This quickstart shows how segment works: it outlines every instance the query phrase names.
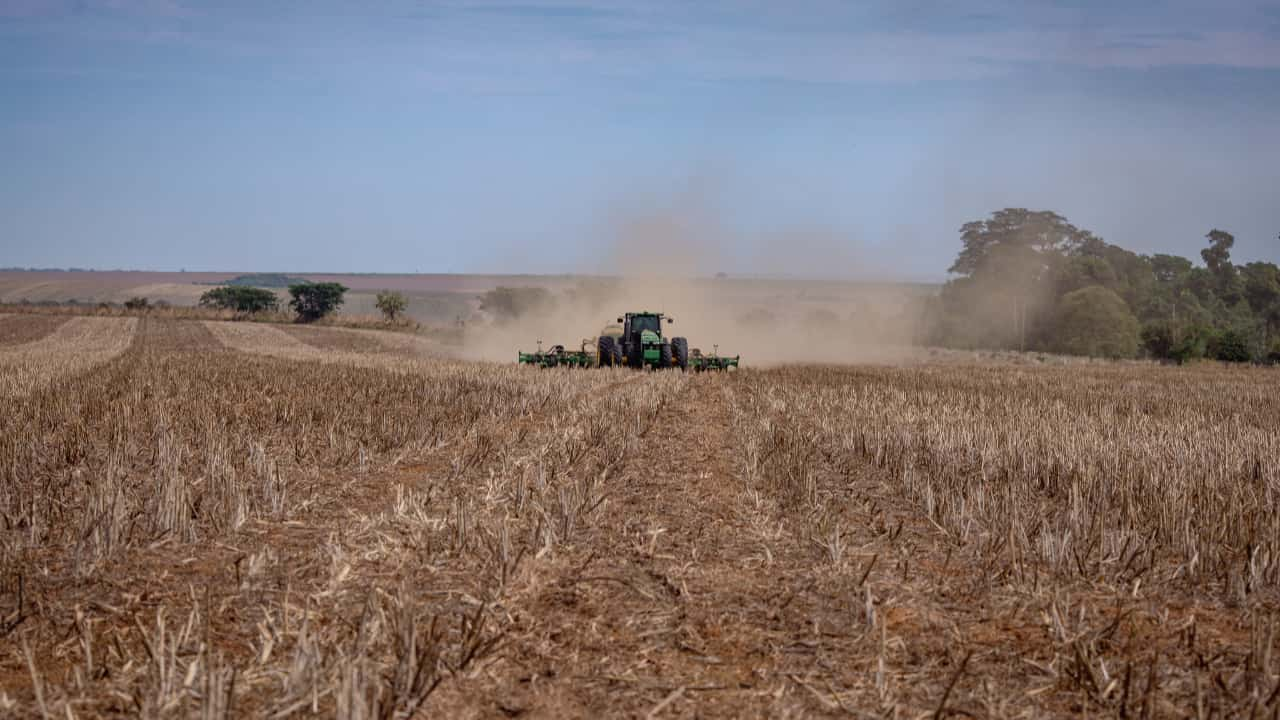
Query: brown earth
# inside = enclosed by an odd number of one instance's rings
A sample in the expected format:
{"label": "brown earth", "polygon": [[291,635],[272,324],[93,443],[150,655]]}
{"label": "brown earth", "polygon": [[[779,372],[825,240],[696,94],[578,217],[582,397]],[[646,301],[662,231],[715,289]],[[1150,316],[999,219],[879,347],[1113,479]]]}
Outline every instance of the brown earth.
{"label": "brown earth", "polygon": [[[1220,436],[1224,453],[1273,462],[1276,373],[1206,369],[966,367],[747,370],[724,375],[529,369],[437,359],[407,366],[363,335],[322,328],[288,328],[288,336],[340,356],[387,358],[352,364],[224,351],[203,323],[143,319],[125,356],[18,402],[0,424],[0,640],[0,714],[101,715],[567,717],[745,716],[970,717],[1270,715],[1277,711],[1277,584],[1269,526],[1262,519],[1206,522],[1219,529],[1189,564],[1154,525],[1135,541],[1100,516],[1073,525],[1088,459],[1097,454],[1112,485],[1144,477],[1144,466],[1126,466],[1147,440],[1203,411],[1237,432]],[[1000,420],[1029,404],[1042,416],[1068,408],[1076,423],[1047,438],[1089,438],[1090,427],[1112,427],[1116,453],[1067,444],[1081,474],[1073,490],[1061,491],[1024,456],[984,455],[985,481],[942,491],[949,476],[1000,442],[1038,437],[1034,426]],[[1041,528],[1000,528],[995,492],[1022,485],[1044,501]],[[1235,543],[1227,528],[1251,523],[1258,529],[1246,572],[1210,552]],[[921,458],[976,425],[980,433],[934,467]],[[1033,549],[1092,533],[1100,540],[1071,547],[1062,565]],[[1216,484],[1276,483],[1271,464]],[[1168,483],[1200,457],[1168,455]],[[915,474],[928,471],[939,495],[917,489]],[[976,409],[966,422],[949,420],[970,402]],[[1244,500],[1221,504],[1227,513],[1248,510]],[[1117,387],[1141,387],[1130,402]]]}

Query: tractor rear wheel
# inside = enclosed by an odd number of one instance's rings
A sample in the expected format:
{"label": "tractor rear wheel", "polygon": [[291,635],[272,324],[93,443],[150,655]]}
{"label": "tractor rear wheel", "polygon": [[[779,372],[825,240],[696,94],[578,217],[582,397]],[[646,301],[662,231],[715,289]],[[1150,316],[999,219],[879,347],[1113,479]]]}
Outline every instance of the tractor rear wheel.
{"label": "tractor rear wheel", "polygon": [[675,363],[682,371],[687,371],[689,363],[689,351],[687,339],[683,337],[674,337],[671,342],[671,346],[674,357]]}
{"label": "tractor rear wheel", "polygon": [[617,345],[615,338],[611,336],[603,336],[598,339],[598,361],[600,366],[605,367],[609,367],[620,364],[620,358],[621,352]]}
{"label": "tractor rear wheel", "polygon": [[663,369],[667,369],[672,367],[673,363],[672,361],[673,357],[672,345],[668,343],[664,343],[660,346],[659,359],[659,367]]}

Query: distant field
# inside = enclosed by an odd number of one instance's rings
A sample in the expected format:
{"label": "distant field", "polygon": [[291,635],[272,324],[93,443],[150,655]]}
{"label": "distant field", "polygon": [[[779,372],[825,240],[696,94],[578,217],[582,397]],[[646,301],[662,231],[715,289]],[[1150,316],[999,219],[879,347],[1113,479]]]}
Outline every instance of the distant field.
{"label": "distant field", "polygon": [[[103,302],[118,303],[138,296],[179,306],[196,304],[201,294],[214,285],[246,273],[111,272],[107,271],[64,272],[25,272],[3,271],[0,275],[0,303],[74,301],[90,304]],[[374,303],[376,292],[389,289],[405,292],[410,296],[410,315],[423,322],[447,323],[470,316],[477,306],[475,296],[501,284],[541,284],[555,286],[558,281],[553,278],[525,278],[514,276],[416,275],[330,275],[310,274],[301,276],[316,282],[329,281],[339,282],[350,288],[344,313],[370,315],[377,313]]]}
{"label": "distant field", "polygon": [[[897,312],[936,289],[930,285],[908,284],[740,278],[674,280],[670,278],[622,280],[581,276],[485,275],[331,275],[288,273],[314,281],[340,282],[350,289],[340,313],[350,316],[376,316],[376,292],[393,289],[408,295],[408,316],[421,323],[451,327],[459,322],[485,324],[494,319],[481,310],[481,295],[499,286],[546,288],[562,305],[542,322],[522,319],[526,330],[517,340],[527,343],[544,334],[572,342],[572,335],[594,332],[617,313],[652,306],[687,317],[703,317],[707,327],[718,327],[764,312],[783,324],[812,323],[812,313],[830,313],[838,322],[864,313],[873,306]],[[246,273],[229,273],[0,271],[0,303],[36,302],[121,303],[135,296],[178,306],[193,306],[211,286]],[[566,318],[566,305],[590,311]],[[826,352],[828,358],[842,352]],[[275,290],[285,299],[283,288]]]}
{"label": "distant field", "polygon": [[[14,302],[24,299],[33,301],[77,299],[83,301],[117,301],[136,295],[196,297],[210,286],[247,273],[98,271],[0,271],[0,302]],[[549,276],[445,275],[411,275],[313,274],[289,273],[316,282],[340,282],[359,294],[389,289],[413,293],[480,293],[502,284],[558,286],[572,281]]]}
{"label": "distant field", "polygon": [[944,354],[903,364],[789,366],[713,375],[607,370],[547,370],[454,359],[420,336],[345,329],[134,318],[0,316],[0,712],[4,716],[394,717],[595,716],[1119,717],[1272,716],[1280,705],[1277,618],[1280,607],[1280,371],[1111,364],[1023,365]]}

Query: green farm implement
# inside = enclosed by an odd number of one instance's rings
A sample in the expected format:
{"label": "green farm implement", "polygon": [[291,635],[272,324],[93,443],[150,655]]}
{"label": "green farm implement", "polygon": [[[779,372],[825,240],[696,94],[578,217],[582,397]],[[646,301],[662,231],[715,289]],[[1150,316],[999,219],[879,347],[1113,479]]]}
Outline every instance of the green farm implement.
{"label": "green farm implement", "polygon": [[739,364],[739,356],[724,356],[718,355],[718,345],[715,351],[709,355],[703,355],[700,350],[695,349],[691,351],[689,362],[689,368],[698,372],[720,370],[726,370],[730,368],[737,368]]}
{"label": "green farm implement", "polygon": [[538,353],[518,353],[520,363],[548,367],[567,365],[577,367],[601,366],[606,367],[618,366],[639,369],[649,368],[656,369],[678,368],[685,371],[726,370],[739,367],[739,356],[720,356],[717,351],[705,356],[698,348],[690,348],[685,337],[664,337],[663,322],[672,323],[673,319],[661,313],[649,312],[633,312],[617,318],[617,323],[604,328],[596,339],[594,353],[587,349],[590,341],[585,341],[580,351],[567,351],[560,345],[553,346],[550,351],[542,352],[540,342]]}
{"label": "green farm implement", "polygon": [[544,352],[539,341],[537,351],[532,353],[518,352],[518,360],[519,364],[530,364],[545,368],[562,366],[587,368],[595,366],[597,362],[594,352],[587,349],[587,342],[583,343],[581,349],[576,351],[566,350],[563,345],[554,345]]}

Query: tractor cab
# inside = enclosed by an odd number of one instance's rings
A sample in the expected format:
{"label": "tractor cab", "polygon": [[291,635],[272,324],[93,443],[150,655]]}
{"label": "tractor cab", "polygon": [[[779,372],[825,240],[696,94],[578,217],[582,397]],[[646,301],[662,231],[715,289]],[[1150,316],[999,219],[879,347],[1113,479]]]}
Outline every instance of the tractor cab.
{"label": "tractor cab", "polygon": [[655,367],[668,367],[672,364],[670,344],[664,341],[662,330],[663,320],[670,324],[674,320],[660,313],[644,312],[627,313],[617,321],[624,325],[621,340],[621,352],[628,365],[634,367],[650,366]]}

